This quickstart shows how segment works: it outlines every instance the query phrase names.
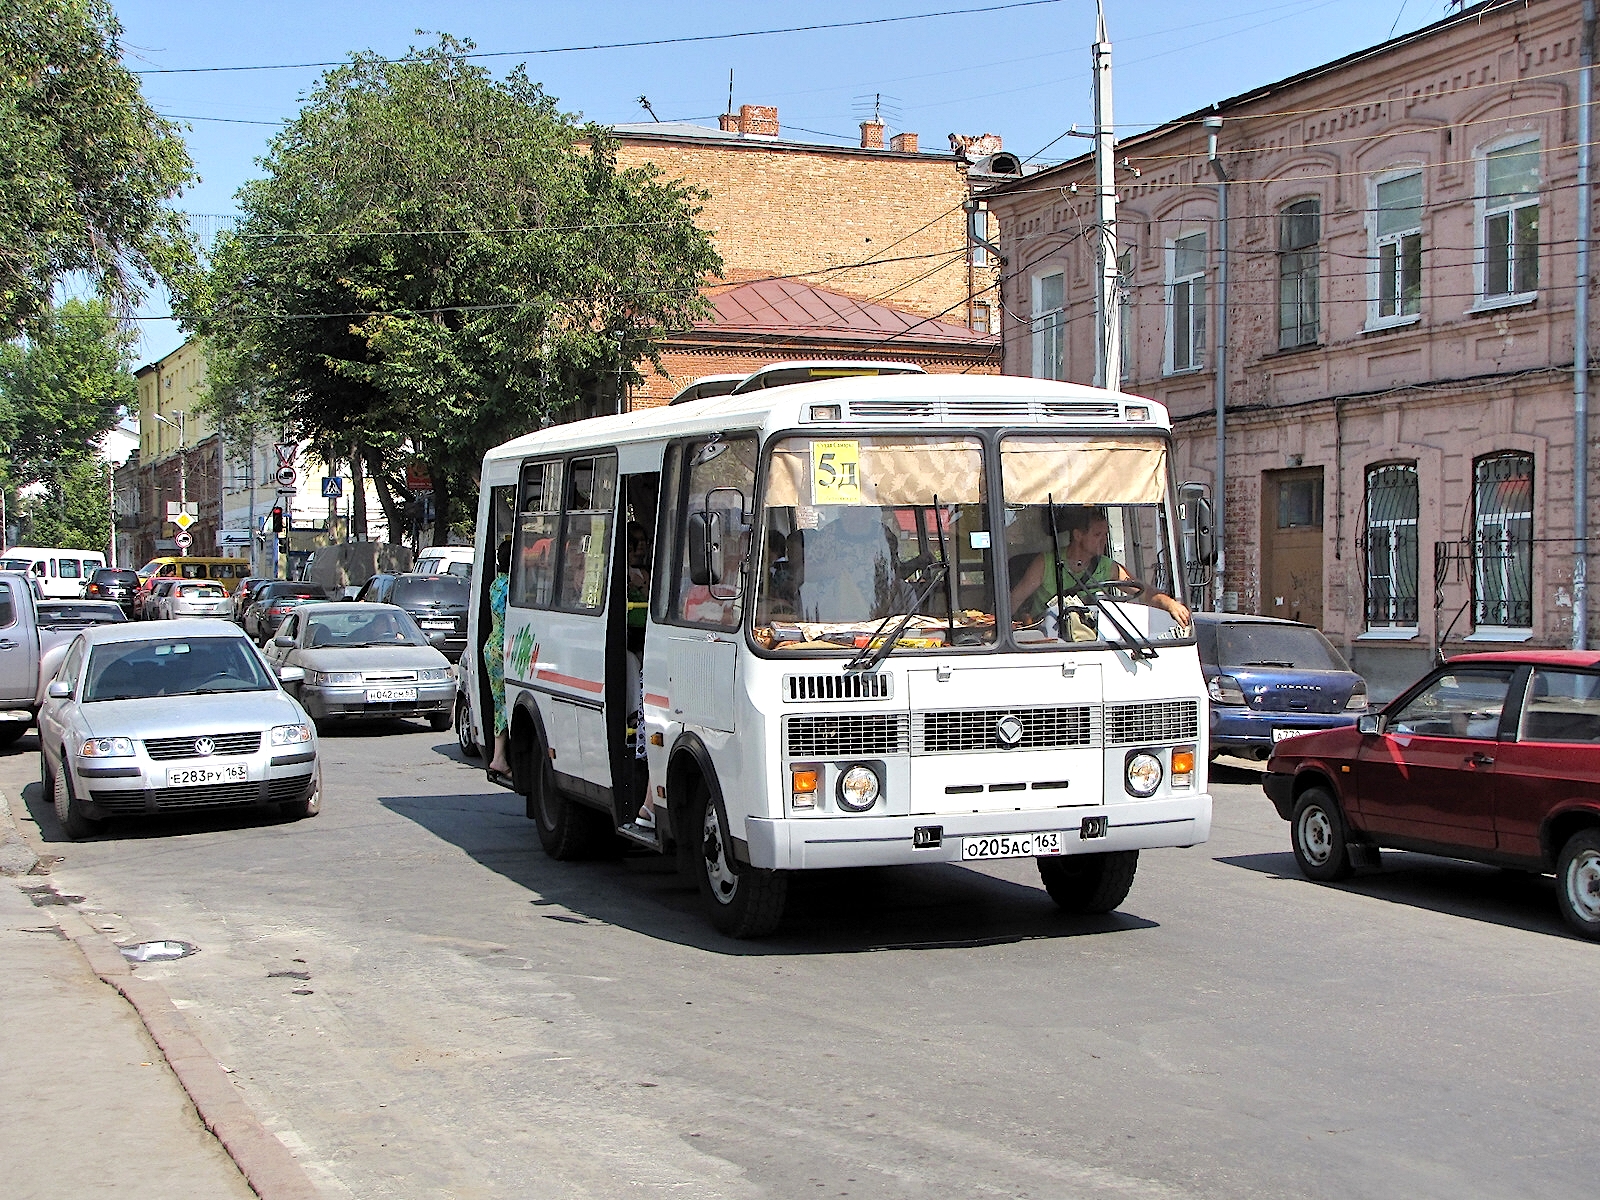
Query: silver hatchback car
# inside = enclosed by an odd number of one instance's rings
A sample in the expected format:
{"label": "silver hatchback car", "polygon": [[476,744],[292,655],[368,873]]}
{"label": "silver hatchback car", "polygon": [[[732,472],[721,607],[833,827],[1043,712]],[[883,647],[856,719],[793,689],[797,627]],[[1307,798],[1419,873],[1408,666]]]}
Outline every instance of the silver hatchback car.
{"label": "silver hatchback car", "polygon": [[157,624],[104,625],[83,631],[73,642],[50,682],[38,718],[43,786],[69,839],[76,840],[97,832],[105,818],[221,808],[273,808],[294,819],[317,814],[321,803],[321,778],[315,725],[279,682],[299,682],[298,670],[274,672],[241,629],[213,619],[181,619]]}

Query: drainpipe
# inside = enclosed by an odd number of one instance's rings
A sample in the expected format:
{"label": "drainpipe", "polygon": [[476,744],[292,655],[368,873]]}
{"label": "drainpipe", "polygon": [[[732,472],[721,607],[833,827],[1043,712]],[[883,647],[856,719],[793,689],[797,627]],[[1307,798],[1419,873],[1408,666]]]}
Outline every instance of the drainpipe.
{"label": "drainpipe", "polygon": [[1591,169],[1591,105],[1596,11],[1594,0],[1584,0],[1579,72],[1577,192],[1577,238],[1574,350],[1574,537],[1572,649],[1587,650],[1588,483],[1589,461],[1588,449],[1589,299],[1589,252],[1592,222]]}
{"label": "drainpipe", "polygon": [[1215,559],[1213,609],[1224,611],[1226,506],[1225,497],[1226,469],[1225,407],[1226,383],[1228,256],[1228,176],[1218,155],[1218,134],[1224,122],[1219,115],[1205,117],[1202,124],[1207,131],[1207,156],[1209,164],[1218,181],[1216,185],[1218,212],[1218,271],[1214,398],[1215,422]]}

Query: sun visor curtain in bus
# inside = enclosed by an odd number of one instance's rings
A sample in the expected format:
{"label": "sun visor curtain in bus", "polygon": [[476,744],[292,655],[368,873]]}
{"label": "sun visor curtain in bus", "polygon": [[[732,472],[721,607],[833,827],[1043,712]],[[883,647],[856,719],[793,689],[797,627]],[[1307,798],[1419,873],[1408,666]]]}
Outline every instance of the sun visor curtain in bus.
{"label": "sun visor curtain in bus", "polygon": [[[983,504],[982,451],[972,439],[860,439],[787,439],[773,450],[766,503],[773,508],[845,503],[884,507],[926,505],[936,495],[941,504]],[[851,487],[828,486],[836,478],[850,478]]]}
{"label": "sun visor curtain in bus", "polygon": [[1049,503],[1051,496],[1057,504],[1157,504],[1164,499],[1167,475],[1166,448],[1152,440],[1007,437],[1001,443],[1003,488],[1008,505],[1036,505]]}

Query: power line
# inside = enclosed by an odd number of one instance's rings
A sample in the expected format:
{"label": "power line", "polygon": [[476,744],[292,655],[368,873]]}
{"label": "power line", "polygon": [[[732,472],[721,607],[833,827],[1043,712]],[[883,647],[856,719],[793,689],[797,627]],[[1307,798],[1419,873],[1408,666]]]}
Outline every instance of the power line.
{"label": "power line", "polygon": [[[462,58],[475,59],[545,55],[711,42],[797,33],[825,31],[903,23],[959,15],[984,14],[1058,3],[1062,0],[1013,0],[1008,3],[907,15],[769,29],[639,40],[633,41],[494,52],[474,51],[461,54]],[[325,68],[349,65],[351,59],[337,61],[180,68],[147,68],[130,72],[137,75],[189,74]],[[382,64],[394,64],[417,61],[414,57],[366,60]]]}

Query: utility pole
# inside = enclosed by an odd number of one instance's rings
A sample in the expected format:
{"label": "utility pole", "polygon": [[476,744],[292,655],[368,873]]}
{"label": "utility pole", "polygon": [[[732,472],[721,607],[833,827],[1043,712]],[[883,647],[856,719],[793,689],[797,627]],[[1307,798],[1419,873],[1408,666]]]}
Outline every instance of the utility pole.
{"label": "utility pole", "polygon": [[1216,189],[1218,212],[1217,234],[1218,284],[1216,290],[1214,410],[1216,467],[1214,479],[1214,551],[1212,605],[1215,611],[1228,611],[1224,603],[1226,554],[1225,536],[1226,444],[1226,396],[1228,317],[1229,177],[1221,161],[1218,149],[1218,135],[1224,123],[1220,115],[1210,115],[1202,121],[1207,133],[1207,159],[1217,180]]}
{"label": "utility pole", "polygon": [[1098,237],[1098,281],[1096,291],[1096,325],[1097,341],[1095,385],[1115,391],[1120,390],[1121,374],[1120,276],[1117,249],[1115,171],[1115,139],[1113,122],[1111,44],[1108,40],[1102,0],[1097,0],[1097,31],[1092,53],[1095,117],[1095,147],[1096,229]]}
{"label": "utility pole", "polygon": [[1571,648],[1580,650],[1587,649],[1588,604],[1587,599],[1587,568],[1589,521],[1588,387],[1589,365],[1589,262],[1592,221],[1592,198],[1590,174],[1592,166],[1592,78],[1595,46],[1596,8],[1594,0],[1584,0],[1578,98],[1578,127],[1576,277],[1574,353],[1574,505],[1573,624]]}

